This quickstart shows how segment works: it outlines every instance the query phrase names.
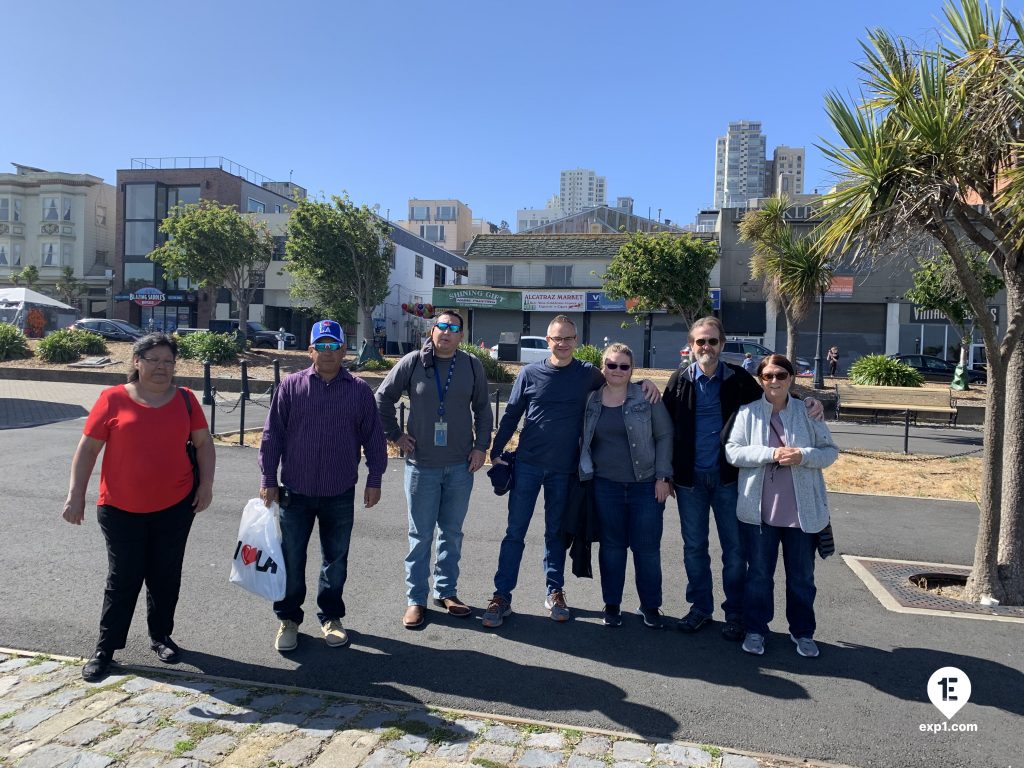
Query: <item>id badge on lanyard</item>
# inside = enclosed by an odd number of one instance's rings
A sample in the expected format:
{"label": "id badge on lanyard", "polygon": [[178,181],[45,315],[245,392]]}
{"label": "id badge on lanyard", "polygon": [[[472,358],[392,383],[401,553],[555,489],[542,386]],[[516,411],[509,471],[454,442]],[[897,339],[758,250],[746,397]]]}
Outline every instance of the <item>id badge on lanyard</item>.
{"label": "id badge on lanyard", "polygon": [[440,379],[436,363],[434,367],[435,382],[437,386],[439,403],[438,414],[438,421],[435,422],[434,429],[434,445],[437,447],[446,447],[447,443],[448,426],[444,419],[445,413],[445,408],[444,401],[451,383],[453,377],[455,365],[455,358],[453,357],[450,363],[446,382],[442,390]]}
{"label": "id badge on lanyard", "polygon": [[448,426],[446,422],[442,421],[437,421],[434,426],[434,445],[438,447],[447,447],[447,440]]}

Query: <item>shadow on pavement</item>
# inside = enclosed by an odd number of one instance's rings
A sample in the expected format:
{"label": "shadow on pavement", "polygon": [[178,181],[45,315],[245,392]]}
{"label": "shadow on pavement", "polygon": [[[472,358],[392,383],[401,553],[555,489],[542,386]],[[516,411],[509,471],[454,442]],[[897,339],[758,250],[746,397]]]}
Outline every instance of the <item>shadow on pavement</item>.
{"label": "shadow on pavement", "polygon": [[80,405],[13,398],[0,398],[0,429],[14,429],[31,427],[84,417],[88,415],[88,411]]}

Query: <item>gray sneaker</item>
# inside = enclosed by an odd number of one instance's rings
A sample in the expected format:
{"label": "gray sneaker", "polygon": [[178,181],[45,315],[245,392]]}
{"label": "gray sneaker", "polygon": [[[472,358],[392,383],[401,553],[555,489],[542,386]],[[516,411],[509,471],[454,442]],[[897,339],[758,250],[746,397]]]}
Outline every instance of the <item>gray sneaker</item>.
{"label": "gray sneaker", "polygon": [[758,633],[748,632],[745,636],[742,645],[742,650],[750,654],[757,655],[763,655],[764,651],[764,636]]}
{"label": "gray sneaker", "polygon": [[562,622],[569,620],[571,614],[565,599],[564,591],[560,590],[556,590],[549,593],[545,601],[545,607],[550,613],[550,618],[555,621]]}
{"label": "gray sneaker", "polygon": [[275,642],[275,649],[279,651],[290,651],[296,649],[298,642],[298,625],[295,621],[285,620],[280,623]]}
{"label": "gray sneaker", "polygon": [[512,611],[510,603],[503,597],[498,595],[494,595],[489,602],[482,616],[482,623],[485,628],[496,628],[502,625],[504,617],[510,615]]}
{"label": "gray sneaker", "polygon": [[791,639],[796,645],[797,652],[801,657],[814,658],[819,656],[819,650],[812,637],[804,637],[798,638],[790,635]]}

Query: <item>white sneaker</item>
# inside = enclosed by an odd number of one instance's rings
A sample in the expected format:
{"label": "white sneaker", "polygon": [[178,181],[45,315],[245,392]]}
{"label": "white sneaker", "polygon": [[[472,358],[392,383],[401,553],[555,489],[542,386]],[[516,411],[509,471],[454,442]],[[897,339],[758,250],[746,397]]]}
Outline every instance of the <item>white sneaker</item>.
{"label": "white sneaker", "polygon": [[347,633],[344,629],[340,619],[330,619],[322,625],[322,631],[325,637],[325,641],[329,646],[336,647],[346,646],[349,642],[349,638]]}
{"label": "white sneaker", "polygon": [[295,621],[285,620],[280,623],[275,640],[275,649],[279,651],[290,651],[296,649],[298,642],[298,625]]}

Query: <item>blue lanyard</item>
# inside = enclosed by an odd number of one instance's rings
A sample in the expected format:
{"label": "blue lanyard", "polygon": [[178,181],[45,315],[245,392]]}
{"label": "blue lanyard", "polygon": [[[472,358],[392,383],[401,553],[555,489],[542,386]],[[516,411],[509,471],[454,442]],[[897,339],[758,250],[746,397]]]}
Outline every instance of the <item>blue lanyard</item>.
{"label": "blue lanyard", "polygon": [[442,392],[436,357],[435,359],[434,372],[435,381],[437,388],[439,401],[438,416],[443,420],[445,413],[444,401],[453,378],[455,363],[455,356],[453,355],[450,363],[446,383]]}

